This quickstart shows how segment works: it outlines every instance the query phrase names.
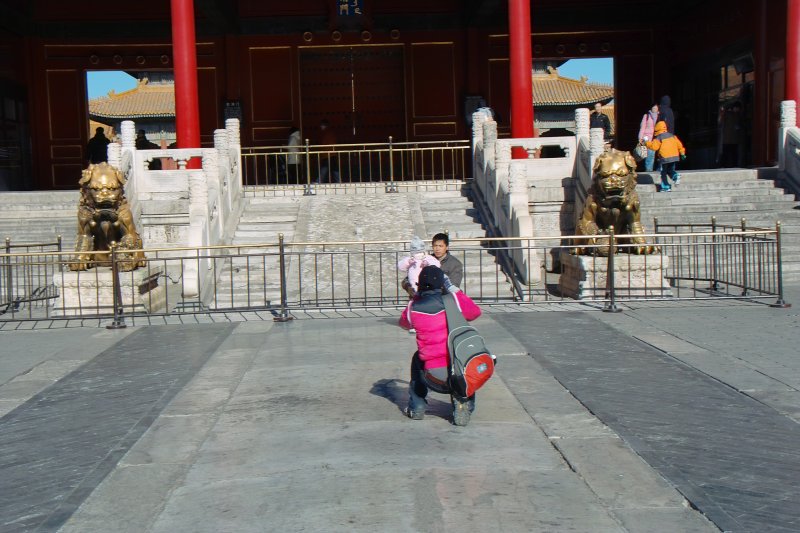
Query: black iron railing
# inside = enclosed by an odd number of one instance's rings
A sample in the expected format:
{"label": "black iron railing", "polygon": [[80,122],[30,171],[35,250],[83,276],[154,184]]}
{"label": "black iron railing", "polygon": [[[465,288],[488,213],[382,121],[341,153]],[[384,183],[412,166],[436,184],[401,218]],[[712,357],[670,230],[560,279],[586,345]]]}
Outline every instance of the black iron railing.
{"label": "black iron railing", "polygon": [[424,180],[428,181],[463,180],[470,176],[470,144],[469,140],[395,143],[390,136],[387,143],[320,145],[307,144],[298,147],[274,146],[242,148],[242,178],[244,186],[294,185],[303,187],[306,193],[312,194],[317,185],[334,186],[352,184],[383,183],[388,190],[392,190],[402,183]]}
{"label": "black iron railing", "polygon": [[[69,269],[72,252],[7,252],[2,255],[3,275],[0,279],[2,319],[29,319],[113,316],[115,326],[123,325],[125,316],[175,315],[191,313],[256,312],[284,321],[300,310],[395,308],[406,305],[408,297],[400,285],[405,274],[397,270],[398,260],[406,254],[403,241],[285,242],[281,236],[278,242],[258,245],[146,250],[146,266],[130,272],[106,266],[76,272]],[[773,230],[711,225],[707,228],[693,228],[695,232],[682,232],[680,225],[656,225],[659,232],[642,236],[655,252],[648,254],[631,253],[643,244],[628,244],[629,235],[608,235],[596,245],[586,246],[586,237],[564,237],[564,246],[551,246],[552,239],[452,239],[451,253],[465,265],[460,288],[482,305],[529,305],[572,302],[598,302],[607,310],[617,310],[617,303],[633,300],[704,299],[741,298],[770,300],[774,305],[784,306],[779,224]],[[550,270],[545,268],[547,255],[557,258]],[[582,246],[584,255],[575,255],[575,244]]]}

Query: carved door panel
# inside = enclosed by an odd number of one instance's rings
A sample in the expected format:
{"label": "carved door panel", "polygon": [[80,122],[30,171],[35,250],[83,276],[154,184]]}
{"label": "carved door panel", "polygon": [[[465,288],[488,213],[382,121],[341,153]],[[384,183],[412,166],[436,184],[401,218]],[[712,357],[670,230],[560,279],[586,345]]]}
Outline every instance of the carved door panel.
{"label": "carved door panel", "polygon": [[300,50],[300,79],[303,134],[313,143],[319,139],[319,124],[324,118],[329,121],[339,143],[385,142],[391,134],[397,142],[405,139],[405,114],[403,61],[402,48],[391,46],[354,46],[356,47],[314,48]]}

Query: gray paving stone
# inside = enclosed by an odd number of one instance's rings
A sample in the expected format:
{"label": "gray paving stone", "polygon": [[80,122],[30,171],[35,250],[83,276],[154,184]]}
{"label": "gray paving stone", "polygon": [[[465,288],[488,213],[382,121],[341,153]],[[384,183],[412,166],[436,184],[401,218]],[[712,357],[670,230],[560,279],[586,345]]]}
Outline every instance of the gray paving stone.
{"label": "gray paving stone", "polygon": [[[393,467],[389,469],[327,466],[290,473],[277,473],[272,476],[240,478],[221,483],[216,482],[179,488],[152,529],[153,533],[181,531],[208,532],[229,531],[230,521],[236,521],[236,531],[248,532],[281,531],[490,531],[573,531],[618,532],[624,531],[605,511],[574,495],[590,496],[584,484],[568,471],[532,471],[518,464],[512,468],[500,466],[491,469],[441,466],[433,468]],[[300,490],[303,498],[294,497]]]}
{"label": "gray paving stone", "polygon": [[53,384],[53,381],[49,379],[24,379],[18,380],[14,380],[6,383],[0,387],[0,399],[7,400],[15,400],[20,403],[30,398],[37,393]]}
{"label": "gray paving stone", "polygon": [[628,532],[670,532],[693,533],[707,532],[716,528],[702,515],[690,508],[682,507],[675,508],[639,509],[623,509],[615,510],[614,514]]}
{"label": "gray paving stone", "polygon": [[[397,310],[363,310],[356,312],[300,313],[293,323],[245,322],[230,327],[210,358],[162,409],[141,419],[139,439],[85,462],[84,468],[103,465],[63,501],[41,529],[53,530],[67,519],[63,531],[383,531],[503,530],[507,531],[706,531],[713,529],[700,513],[682,505],[680,494],[661,479],[683,480],[679,490],[693,502],[706,501],[702,510],[730,531],[796,531],[793,467],[799,463],[793,419],[794,389],[761,386],[744,394],[706,376],[694,366],[705,362],[705,375],[763,373],[789,388],[800,368],[792,335],[763,344],[768,337],[790,330],[795,317],[767,312],[758,303],[738,310],[733,306],[704,303],[679,307],[667,302],[649,307],[634,303],[621,314],[545,312],[541,307],[488,308],[477,324],[492,348],[502,356],[497,375],[480,394],[474,420],[466,429],[450,426],[447,397],[432,394],[428,418],[418,423],[399,413],[406,400],[408,358],[414,347],[414,338],[396,327]],[[40,497],[56,482],[65,483],[69,470],[27,477],[28,509],[46,508],[53,503]],[[67,352],[80,344],[78,335],[62,337],[58,351],[41,341],[42,361],[24,363],[23,372],[44,361],[70,360]],[[103,401],[110,419],[129,417],[125,400],[133,396],[122,392]],[[660,337],[662,353],[630,336],[639,334]],[[494,449],[492,463],[481,466],[474,452]],[[86,448],[80,436],[60,439],[65,448]],[[168,348],[175,339],[160,345],[172,357],[197,343]],[[615,322],[614,329],[597,329],[596,317]],[[587,309],[584,304],[547,306],[564,310]],[[0,440],[25,435],[0,428]],[[147,386],[136,394],[155,396],[157,387]],[[106,423],[83,428],[102,433]],[[660,395],[666,389],[681,393],[676,397]],[[792,426],[772,423],[774,415]],[[194,331],[215,327],[202,323]],[[763,332],[758,322],[771,321]],[[195,316],[180,321],[198,323]],[[137,370],[149,374],[149,364]]]}
{"label": "gray paving stone", "polygon": [[62,533],[79,533],[109,531],[120,533],[137,533],[148,531],[163,509],[170,493],[185,475],[188,466],[183,464],[158,464],[154,465],[132,466],[117,469],[104,480],[93,494],[66,522],[58,531]]}
{"label": "gray paving stone", "polygon": [[0,493],[4,495],[0,503],[0,528],[45,531],[55,531],[111,471],[125,452],[144,433],[167,402],[201,366],[232,328],[228,326],[171,328],[163,327],[140,330],[126,337],[65,378],[51,385],[0,419]]}
{"label": "gray paving stone", "polygon": [[[616,432],[720,528],[732,531],[763,531],[796,525],[800,515],[800,455],[795,448],[800,435],[800,426],[769,407],[653,349],[593,320],[588,314],[541,315],[536,328],[525,328],[523,318],[516,315],[497,316],[497,320],[511,330],[545,368],[593,413]],[[574,349],[569,351],[558,337],[572,339]]]}

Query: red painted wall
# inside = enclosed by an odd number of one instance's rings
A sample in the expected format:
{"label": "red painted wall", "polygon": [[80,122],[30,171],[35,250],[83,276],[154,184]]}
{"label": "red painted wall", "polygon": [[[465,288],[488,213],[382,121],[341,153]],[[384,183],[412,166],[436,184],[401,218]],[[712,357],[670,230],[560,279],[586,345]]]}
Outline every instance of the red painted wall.
{"label": "red painted wall", "polygon": [[[202,142],[210,145],[214,129],[223,126],[222,108],[226,101],[240,101],[243,114],[242,139],[244,145],[283,144],[291,126],[304,126],[304,135],[311,138],[317,124],[304,124],[303,97],[309,102],[311,78],[300,70],[303,51],[325,48],[391,47],[402,50],[401,88],[387,96],[388,88],[374,88],[402,108],[402,130],[395,140],[422,140],[468,138],[463,112],[465,95],[483,95],[498,114],[501,134],[507,131],[509,111],[508,82],[508,39],[504,28],[416,31],[401,29],[397,33],[381,30],[343,32],[337,40],[330,29],[319,29],[307,34],[199,37],[198,58]],[[653,29],[616,28],[604,30],[565,22],[561,28],[542,28],[533,11],[532,48],[534,58],[613,57],[616,65],[617,131],[622,149],[634,143],[640,117],[656,97],[671,90],[701,50],[708,55],[720,47],[746,39],[755,44],[758,74],[753,139],[755,162],[766,161],[773,153],[778,104],[783,95],[783,61],[785,41],[785,0],[715,0],[701,3],[691,17],[675,17],[667,33],[659,26]],[[28,89],[35,171],[36,188],[74,188],[84,161],[86,132],[85,71],[171,67],[160,62],[162,54],[171,59],[171,46],[167,39],[115,39],[111,45],[88,38],[75,41],[24,39],[11,42],[20,59],[0,73],[3,78],[20,80]],[[33,17],[38,21],[93,22],[117,18],[133,21],[168,20],[169,4],[160,0],[144,0],[131,4],[84,1],[91,9],[74,10],[60,0],[35,0]],[[330,1],[302,0],[281,3],[239,0],[234,11],[242,18],[268,16],[329,17]],[[372,17],[417,11],[442,16],[458,12],[462,3],[454,0],[432,3],[421,0],[374,2],[369,4]],[[312,100],[319,105],[326,92],[320,89]],[[725,18],[712,20],[712,14],[725,12]],[[9,40],[0,38],[0,47],[9,47]],[[146,61],[140,66],[135,59],[141,55]],[[636,2],[621,2],[635,9]],[[382,117],[389,124],[397,117]],[[341,96],[337,88],[330,98]],[[327,74],[319,73],[321,83]]]}
{"label": "red painted wall", "polygon": [[[34,184],[41,189],[67,189],[74,188],[85,165],[85,146],[88,141],[86,75],[86,70],[154,70],[171,67],[171,45],[167,43],[122,42],[112,45],[97,43],[66,44],[55,41],[32,40],[30,48],[31,62],[28,85],[31,102],[31,121],[34,156]],[[198,43],[198,87],[200,107],[201,142],[207,146],[213,143],[213,130],[221,126],[221,93],[224,88],[226,75],[223,46],[216,40],[205,40]],[[162,56],[168,58],[162,63]]]}

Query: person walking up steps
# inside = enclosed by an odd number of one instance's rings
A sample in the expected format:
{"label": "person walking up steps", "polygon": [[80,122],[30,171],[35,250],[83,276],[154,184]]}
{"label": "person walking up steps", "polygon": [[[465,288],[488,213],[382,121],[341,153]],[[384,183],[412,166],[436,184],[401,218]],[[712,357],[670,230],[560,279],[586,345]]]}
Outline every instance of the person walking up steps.
{"label": "person walking up steps", "polygon": [[686,152],[684,146],[678,137],[667,131],[667,125],[663,120],[656,123],[654,130],[654,138],[650,140],[645,139],[645,143],[648,148],[656,151],[658,159],[661,164],[661,177],[660,192],[671,192],[671,186],[668,178],[671,178],[674,185],[678,185],[681,178],[680,174],[676,170],[677,161],[686,159]]}

